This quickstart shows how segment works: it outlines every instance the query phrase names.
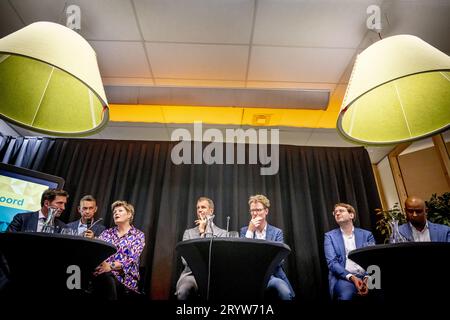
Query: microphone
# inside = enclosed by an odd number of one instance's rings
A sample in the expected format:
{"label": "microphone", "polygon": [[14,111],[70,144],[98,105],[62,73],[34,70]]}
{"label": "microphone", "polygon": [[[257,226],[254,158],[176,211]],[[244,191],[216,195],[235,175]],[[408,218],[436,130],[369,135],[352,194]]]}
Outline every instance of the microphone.
{"label": "microphone", "polygon": [[230,216],[227,216],[227,227],[226,225],[227,236],[229,233],[229,228]]}
{"label": "microphone", "polygon": [[[206,216],[206,224],[205,235],[210,234],[211,234],[211,237],[213,237],[213,229],[212,222],[215,216],[216,215],[210,215]],[[209,232],[208,229],[208,225],[209,227]]]}
{"label": "microphone", "polygon": [[87,219],[86,224],[88,230],[91,226],[92,224],[92,219]]}
{"label": "microphone", "polygon": [[90,224],[90,226],[88,226],[87,230],[90,230],[94,225],[103,220],[103,218],[99,218],[99,219],[94,222],[95,223]]}
{"label": "microphone", "polygon": [[57,209],[50,207],[48,209],[47,218],[45,222],[45,225],[49,226],[53,226],[54,224],[54,220],[56,216]]}

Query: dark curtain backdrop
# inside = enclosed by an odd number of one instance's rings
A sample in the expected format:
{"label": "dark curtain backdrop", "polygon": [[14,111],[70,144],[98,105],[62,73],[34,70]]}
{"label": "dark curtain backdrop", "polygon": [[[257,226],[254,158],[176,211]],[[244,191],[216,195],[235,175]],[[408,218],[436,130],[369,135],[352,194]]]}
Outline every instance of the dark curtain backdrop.
{"label": "dark curtain backdrop", "polygon": [[3,162],[63,177],[65,181],[65,188],[70,194],[69,203],[63,218],[66,222],[79,218],[76,208],[81,197],[86,194],[93,194],[98,199],[99,217],[104,217],[107,227],[113,223],[109,207],[112,202],[118,199],[126,200],[135,205],[136,212],[134,224],[146,233],[146,246],[142,258],[142,265],[145,269],[143,280],[144,291],[153,299],[174,299],[174,287],[181,269],[180,259],[174,248],[181,239],[184,230],[194,226],[196,199],[201,196],[208,196],[215,201],[216,224],[225,229],[227,216],[230,216],[230,230],[237,230],[249,222],[247,199],[252,194],[265,194],[271,201],[268,222],[283,229],[286,242],[292,251],[285,263],[285,268],[299,300],[315,301],[328,299],[327,267],[323,251],[323,233],[337,227],[331,214],[334,203],[345,202],[353,205],[357,212],[356,225],[374,231],[375,221],[374,211],[380,204],[368,154],[363,147],[345,148],[287,146],[281,145],[279,150],[280,166],[278,174],[270,176],[261,176],[259,164],[209,165],[204,164],[176,165],[171,162],[171,151],[177,142],[162,142],[0,137],[0,158]]}

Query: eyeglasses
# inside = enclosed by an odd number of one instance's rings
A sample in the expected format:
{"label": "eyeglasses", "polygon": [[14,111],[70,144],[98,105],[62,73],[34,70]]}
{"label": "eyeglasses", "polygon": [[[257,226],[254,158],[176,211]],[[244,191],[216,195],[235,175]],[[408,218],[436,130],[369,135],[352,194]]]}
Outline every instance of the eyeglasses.
{"label": "eyeglasses", "polygon": [[348,210],[344,208],[339,208],[341,209],[335,209],[332,213],[333,217],[336,213],[340,212],[338,213],[344,213],[348,211]]}
{"label": "eyeglasses", "polygon": [[265,210],[265,208],[254,208],[256,209],[252,209],[251,208],[250,213],[259,213]]}

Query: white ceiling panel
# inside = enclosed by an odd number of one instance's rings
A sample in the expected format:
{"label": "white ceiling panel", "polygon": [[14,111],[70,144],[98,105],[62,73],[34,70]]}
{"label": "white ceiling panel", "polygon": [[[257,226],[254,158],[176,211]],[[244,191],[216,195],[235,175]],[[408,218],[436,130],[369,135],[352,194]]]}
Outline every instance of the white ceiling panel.
{"label": "white ceiling panel", "polygon": [[89,40],[142,40],[139,31],[131,2],[122,0],[72,0],[67,3],[80,6],[81,12],[81,35]]}
{"label": "white ceiling panel", "polygon": [[310,146],[324,146],[347,147],[354,147],[359,145],[348,142],[342,138],[339,134],[336,129],[313,129],[312,133],[306,144]]}
{"label": "white ceiling panel", "polygon": [[0,134],[4,136],[18,136],[20,135],[17,131],[13,129],[9,123],[5,121],[0,119]]}
{"label": "white ceiling panel", "polygon": [[247,88],[266,88],[289,89],[318,89],[327,90],[333,92],[337,84],[331,83],[325,83],[291,82],[283,81],[285,82],[269,81],[247,81]]}
{"label": "white ceiling panel", "polygon": [[310,137],[312,133],[312,129],[308,129],[298,130],[293,129],[291,130],[280,130],[279,135],[280,140],[280,144],[289,145],[306,145],[306,144]]}
{"label": "white ceiling panel", "polygon": [[105,92],[109,103],[120,104],[138,104],[138,98],[139,88],[132,86],[105,86]]}
{"label": "white ceiling panel", "polygon": [[389,152],[395,147],[393,146],[386,146],[382,147],[365,147],[373,164],[377,164],[379,162],[385,157],[389,154]]}
{"label": "white ceiling panel", "polygon": [[0,21],[0,38],[5,36],[18,30],[24,26],[19,17],[7,1],[0,1],[0,10],[1,14]]}
{"label": "white ceiling panel", "polygon": [[165,127],[153,127],[147,126],[143,127],[131,126],[108,126],[99,134],[106,139],[129,140],[137,140],[160,141],[166,141],[170,138]]}
{"label": "white ceiling panel", "polygon": [[450,1],[444,1],[428,0],[426,1],[388,1],[383,6],[387,18],[388,24],[383,29],[382,35],[385,37],[398,34],[411,34],[419,37],[430,44],[436,47],[443,52],[450,53]]}
{"label": "white ceiling panel", "polygon": [[351,60],[356,50],[350,49],[296,48],[276,47],[258,47],[252,48],[252,56],[250,64],[248,80],[283,81],[306,82],[333,83],[338,83],[343,72]]}
{"label": "white ceiling panel", "polygon": [[303,1],[281,0],[277,1],[269,0],[260,0],[258,3],[253,44],[300,46],[312,47],[353,48],[357,47],[367,31],[366,26],[366,9],[368,5],[380,3],[380,0],[347,0],[339,1],[333,0]]}
{"label": "white ceiling panel", "polygon": [[154,84],[153,80],[150,78],[143,78],[135,77],[131,78],[111,77],[102,77],[103,84],[104,86],[108,85],[123,86],[150,86]]}
{"label": "white ceiling panel", "polygon": [[66,1],[54,0],[42,0],[38,1],[34,0],[10,0],[9,2],[13,5],[20,16],[27,25],[34,22],[41,21],[49,21],[59,23],[65,25],[66,19],[66,15],[65,11],[66,5]]}
{"label": "white ceiling panel", "polygon": [[174,79],[156,78],[155,81],[155,85],[162,86],[195,87],[213,87],[236,88],[240,88],[245,87],[245,80],[238,81],[228,80],[222,80],[200,79]]}
{"label": "white ceiling panel", "polygon": [[210,43],[224,43],[245,44],[249,43],[253,16],[254,0],[192,0],[188,1],[182,0],[135,0],[136,10],[145,41],[193,42]]}
{"label": "white ceiling panel", "polygon": [[220,45],[201,45],[179,44],[155,43],[146,43],[148,53],[152,66],[153,73],[155,78],[202,79],[225,80],[243,80],[245,77],[248,54],[248,46]]}
{"label": "white ceiling panel", "polygon": [[145,50],[142,43],[138,42],[97,41],[90,41],[90,43],[96,52],[100,70],[102,77],[151,77],[151,73],[146,58]]}

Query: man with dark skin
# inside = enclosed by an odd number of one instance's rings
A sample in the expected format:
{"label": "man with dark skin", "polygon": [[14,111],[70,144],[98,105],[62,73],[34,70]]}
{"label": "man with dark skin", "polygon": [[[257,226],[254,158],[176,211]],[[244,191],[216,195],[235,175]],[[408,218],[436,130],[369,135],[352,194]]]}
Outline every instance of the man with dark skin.
{"label": "man with dark skin", "polygon": [[410,241],[419,242],[424,242],[428,241],[435,242],[450,242],[450,227],[444,225],[432,223],[427,220],[427,209],[424,200],[416,196],[410,196],[405,201],[405,210],[407,223],[404,224],[399,227],[399,231],[404,237]]}

